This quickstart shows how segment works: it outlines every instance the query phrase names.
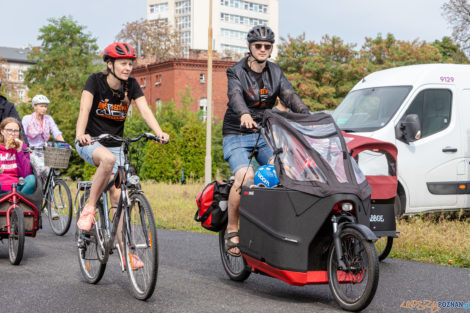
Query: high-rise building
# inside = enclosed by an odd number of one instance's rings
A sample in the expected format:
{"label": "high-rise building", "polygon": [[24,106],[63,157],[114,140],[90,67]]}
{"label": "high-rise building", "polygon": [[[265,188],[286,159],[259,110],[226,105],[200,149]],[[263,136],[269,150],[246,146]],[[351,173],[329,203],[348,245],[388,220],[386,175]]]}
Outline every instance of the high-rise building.
{"label": "high-rise building", "polygon": [[[212,18],[213,32],[213,49],[220,52],[229,51],[241,54],[248,52],[246,39],[247,33],[254,25],[266,25],[270,27],[276,35],[276,43],[278,43],[279,0],[213,0],[213,14]],[[182,41],[188,49],[207,50],[208,46],[209,4],[209,0],[147,0],[147,20],[160,20],[165,21],[179,29],[182,36]],[[277,49],[275,46],[272,57],[275,58],[277,54]]]}

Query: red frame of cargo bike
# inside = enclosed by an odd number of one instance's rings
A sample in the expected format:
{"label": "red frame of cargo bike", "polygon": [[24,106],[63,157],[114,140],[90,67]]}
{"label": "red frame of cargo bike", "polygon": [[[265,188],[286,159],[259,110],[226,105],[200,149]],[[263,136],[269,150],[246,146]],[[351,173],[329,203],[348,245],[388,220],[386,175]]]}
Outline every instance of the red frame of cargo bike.
{"label": "red frame of cargo bike", "polygon": [[[356,156],[361,152],[368,150],[376,150],[374,149],[384,150],[394,158],[396,164],[398,150],[394,144],[367,137],[341,132],[345,138],[352,138],[347,143],[348,150],[350,151],[352,157]],[[373,175],[366,175],[366,178],[372,188],[372,192],[371,199],[387,199],[394,198],[396,195],[398,183],[397,176]]]}
{"label": "red frame of cargo bike", "polygon": [[[328,272],[323,270],[302,272],[290,271],[285,270],[281,270],[269,265],[266,263],[251,257],[243,253],[241,254],[247,263],[252,269],[254,271],[259,271],[264,273],[270,276],[281,280],[291,285],[298,286],[311,285],[324,284],[328,284]],[[343,271],[338,271],[338,274],[340,274],[339,281],[341,283],[351,283],[352,281],[351,277],[347,276]],[[362,273],[359,278],[359,281],[362,281]]]}
{"label": "red frame of cargo bike", "polygon": [[10,211],[19,206],[17,203],[21,202],[25,203],[28,207],[32,208],[33,212],[23,212],[24,216],[33,215],[33,231],[25,231],[25,235],[35,237],[38,226],[38,210],[34,204],[30,201],[24,197],[15,190],[12,190],[11,192],[0,198],[0,203],[7,201],[13,203],[9,207],[6,212],[0,211],[0,215],[5,215],[7,223],[6,228],[7,226],[7,232],[0,232],[0,234],[10,234]]}

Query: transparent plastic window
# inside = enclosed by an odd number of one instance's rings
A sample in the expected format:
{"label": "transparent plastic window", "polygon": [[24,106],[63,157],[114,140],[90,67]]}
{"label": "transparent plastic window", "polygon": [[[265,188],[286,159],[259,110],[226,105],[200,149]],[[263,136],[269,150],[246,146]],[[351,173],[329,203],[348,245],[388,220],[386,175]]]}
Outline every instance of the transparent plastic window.
{"label": "transparent plastic window", "polygon": [[341,143],[339,137],[336,136],[327,138],[312,138],[308,136],[304,136],[309,143],[312,148],[316,150],[329,165],[334,172],[336,177],[340,183],[344,183],[348,182],[348,180],[345,171],[343,156],[343,152],[341,148]]}
{"label": "transparent plastic window", "polygon": [[279,155],[284,171],[289,178],[299,181],[316,181],[324,183],[326,182],[326,178],[323,172],[318,167],[313,158],[309,155],[298,141],[287,133],[285,130],[273,124],[273,137],[276,148],[282,148],[282,151]]}
{"label": "transparent plastic window", "polygon": [[302,125],[298,123],[289,120],[289,124],[303,134],[310,137],[323,137],[330,136],[336,133],[336,129],[334,125],[332,123],[328,124],[316,125]]}

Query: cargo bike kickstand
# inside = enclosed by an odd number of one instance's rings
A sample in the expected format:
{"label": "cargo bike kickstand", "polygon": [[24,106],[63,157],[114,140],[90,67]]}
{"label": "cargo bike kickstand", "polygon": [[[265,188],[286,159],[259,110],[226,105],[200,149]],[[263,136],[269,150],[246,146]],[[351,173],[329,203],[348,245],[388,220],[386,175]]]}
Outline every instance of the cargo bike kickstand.
{"label": "cargo bike kickstand", "polygon": [[274,165],[282,187],[266,188],[255,186],[243,186],[241,190],[239,235],[241,256],[232,256],[225,249],[225,228],[219,232],[219,246],[223,267],[230,279],[237,281],[245,281],[252,272],[266,275],[297,286],[312,284],[328,284],[334,298],[343,309],[351,311],[361,310],[368,306],[374,297],[378,285],[379,273],[378,259],[374,243],[377,238],[369,228],[371,188],[353,158],[349,155],[344,138],[330,115],[324,113],[300,114],[286,112],[276,113],[267,109],[263,119],[262,135],[274,153]]}

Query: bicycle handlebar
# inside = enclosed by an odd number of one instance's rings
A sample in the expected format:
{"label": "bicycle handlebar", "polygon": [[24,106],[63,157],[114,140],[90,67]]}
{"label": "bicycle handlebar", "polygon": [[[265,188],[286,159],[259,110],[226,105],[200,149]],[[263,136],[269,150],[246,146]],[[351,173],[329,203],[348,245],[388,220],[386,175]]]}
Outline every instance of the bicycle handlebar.
{"label": "bicycle handlebar", "polygon": [[[157,141],[163,144],[165,144],[169,143],[169,140],[164,140],[164,139],[150,133],[145,133],[133,138],[130,137],[124,138],[117,136],[109,134],[102,134],[96,137],[91,137],[91,143],[98,142],[109,139],[111,139],[118,142],[135,142],[140,140],[143,138],[147,140],[152,140]],[[79,143],[80,146],[84,146],[83,145]]]}

